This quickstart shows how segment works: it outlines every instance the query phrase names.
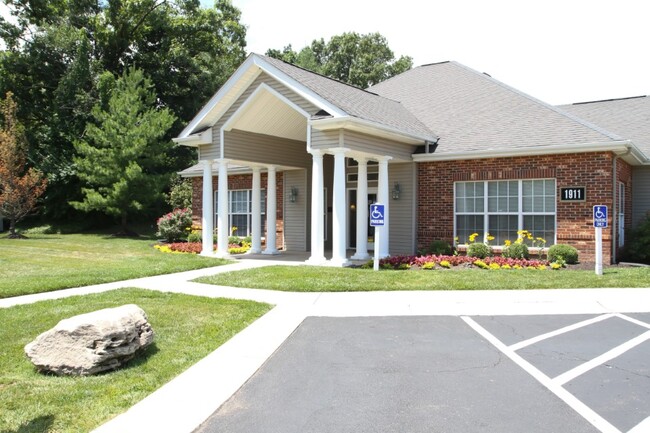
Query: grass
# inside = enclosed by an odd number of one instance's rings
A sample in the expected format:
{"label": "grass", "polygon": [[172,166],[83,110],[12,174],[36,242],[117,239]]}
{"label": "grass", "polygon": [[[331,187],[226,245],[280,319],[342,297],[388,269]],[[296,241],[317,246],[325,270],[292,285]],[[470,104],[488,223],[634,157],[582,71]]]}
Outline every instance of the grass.
{"label": "grass", "polygon": [[[269,310],[270,306],[254,302],[196,297],[185,295],[154,292],[140,289],[121,289],[100,294],[47,301],[0,310],[0,404],[0,433],[34,433],[87,432],[122,412],[201,359]],[[131,361],[125,368],[103,375],[84,377],[59,377],[37,373],[24,354],[23,347],[41,333],[54,326],[61,319],[99,309],[122,305],[133,302],[145,310],[156,334],[155,341],[141,356]]]}
{"label": "grass", "polygon": [[228,261],[186,254],[166,254],[153,249],[154,238],[117,238],[102,234],[30,234],[28,239],[14,239],[0,238],[0,298],[50,291],[73,287],[82,286],[209,267],[228,263]]}
{"label": "grass", "polygon": [[428,290],[469,290],[520,289],[583,288],[623,287],[650,287],[650,268],[606,268],[603,276],[596,276],[593,271],[566,270],[555,271],[523,270],[503,270],[493,271],[476,269],[460,270],[404,271],[383,270],[378,272],[364,269],[337,268],[302,266],[273,266],[200,278],[195,281],[209,284],[299,292],[340,292],[363,291]]}

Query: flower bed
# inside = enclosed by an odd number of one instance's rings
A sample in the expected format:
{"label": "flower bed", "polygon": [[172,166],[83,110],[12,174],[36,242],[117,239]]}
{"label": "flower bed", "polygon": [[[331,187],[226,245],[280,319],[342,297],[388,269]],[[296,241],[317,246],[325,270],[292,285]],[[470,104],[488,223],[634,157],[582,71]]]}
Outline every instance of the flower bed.
{"label": "flower bed", "polygon": [[380,260],[380,267],[384,269],[397,269],[401,270],[414,268],[427,270],[445,268],[450,268],[460,266],[494,270],[501,269],[534,269],[538,270],[557,269],[562,266],[556,267],[545,260],[533,260],[506,258],[499,256],[477,259],[477,257],[440,255],[427,255],[423,256],[396,256]]}
{"label": "flower bed", "polygon": [[[202,243],[198,242],[177,242],[179,243],[160,244],[154,245],[154,248],[162,252],[169,253],[178,253],[199,254],[202,250]],[[245,245],[235,244],[229,244],[229,254],[242,254],[246,252],[250,249],[250,245],[244,244]],[[214,244],[214,249],[216,249],[218,245]]]}

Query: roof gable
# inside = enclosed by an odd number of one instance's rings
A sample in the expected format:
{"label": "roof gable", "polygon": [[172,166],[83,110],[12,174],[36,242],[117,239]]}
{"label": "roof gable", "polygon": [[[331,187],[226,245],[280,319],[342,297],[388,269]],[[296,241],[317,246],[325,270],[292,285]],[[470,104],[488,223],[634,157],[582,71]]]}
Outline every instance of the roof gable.
{"label": "roof gable", "polygon": [[433,140],[437,137],[412,114],[397,102],[303,69],[279,60],[255,54],[251,54],[215,95],[210,100],[181,133],[178,138],[184,139],[206,128],[213,127],[263,71],[267,74],[318,108],[314,113],[309,113],[313,119],[323,118],[324,112],[331,118],[356,118],[381,128],[389,128],[397,132],[424,140]]}

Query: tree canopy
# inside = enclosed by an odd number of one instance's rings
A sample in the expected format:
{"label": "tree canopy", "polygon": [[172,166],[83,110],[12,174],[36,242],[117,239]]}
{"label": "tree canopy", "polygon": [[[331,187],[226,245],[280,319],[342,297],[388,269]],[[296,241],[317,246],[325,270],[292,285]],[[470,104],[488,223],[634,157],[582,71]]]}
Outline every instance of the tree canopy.
{"label": "tree canopy", "polygon": [[408,56],[402,56],[396,60],[394,53],[389,47],[386,38],[379,33],[359,34],[355,32],[350,32],[334,36],[327,42],[322,38],[316,40],[296,53],[290,44],[281,50],[275,49],[268,49],[266,55],[304,68],[356,86],[362,88],[366,88],[412,68],[412,58]]}
{"label": "tree canopy", "polygon": [[10,220],[10,237],[23,237],[16,233],[16,223],[28,215],[34,210],[37,201],[46,188],[47,182],[39,171],[32,167],[27,169],[25,156],[26,146],[22,127],[16,118],[17,106],[11,93],[7,93],[6,99],[0,101],[1,124],[0,129],[0,215]]}
{"label": "tree canopy", "polygon": [[[30,144],[29,160],[46,174],[51,186],[46,194],[45,208],[49,215],[62,217],[70,212],[69,201],[81,200],[81,183],[77,175],[75,142],[84,136],[87,124],[93,121],[91,111],[96,102],[107,99],[101,95],[100,77],[107,72],[118,78],[129,67],[135,66],[151,79],[158,106],[170,108],[177,119],[165,138],[176,135],[201,107],[220,87],[245,57],[245,28],[240,22],[240,11],[227,0],[216,0],[213,8],[202,8],[198,0],[5,0],[16,22],[10,22],[0,17],[0,36],[6,48],[0,53],[0,93],[12,91],[19,106],[18,116],[25,127],[25,135]],[[190,165],[193,154],[188,148],[176,147],[170,151],[168,171],[173,172]]]}
{"label": "tree canopy", "polygon": [[127,233],[127,216],[142,210],[162,197],[162,191],[169,177],[165,172],[166,156],[172,144],[163,138],[175,119],[168,108],[156,108],[156,96],[152,89],[151,81],[145,77],[141,70],[129,68],[116,82],[110,73],[106,73],[101,77],[102,85],[109,89],[106,93],[111,95],[107,101],[99,101],[93,108],[91,114],[95,122],[89,124],[84,138],[74,143],[78,155],[74,160],[79,176],[88,186],[83,188],[84,201],[72,202],[73,206],[84,211],[98,211],[120,218],[123,233]]}

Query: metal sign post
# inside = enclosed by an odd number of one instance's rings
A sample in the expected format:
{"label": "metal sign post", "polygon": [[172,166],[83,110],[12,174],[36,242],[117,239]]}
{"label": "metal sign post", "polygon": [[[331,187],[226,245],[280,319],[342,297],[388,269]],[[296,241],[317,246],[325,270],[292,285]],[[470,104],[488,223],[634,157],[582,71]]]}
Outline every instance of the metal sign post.
{"label": "metal sign post", "polygon": [[593,208],[593,223],[595,230],[595,271],[596,275],[603,275],[602,250],[602,229],[608,227],[608,214],[606,205],[595,205]]}
{"label": "metal sign post", "polygon": [[[370,220],[370,226],[375,227],[383,227],[385,224],[385,207],[383,204],[375,203],[370,206],[369,216]],[[374,258],[373,269],[377,272],[379,269],[379,254],[381,238],[380,234],[381,230],[376,229],[374,236]]]}

